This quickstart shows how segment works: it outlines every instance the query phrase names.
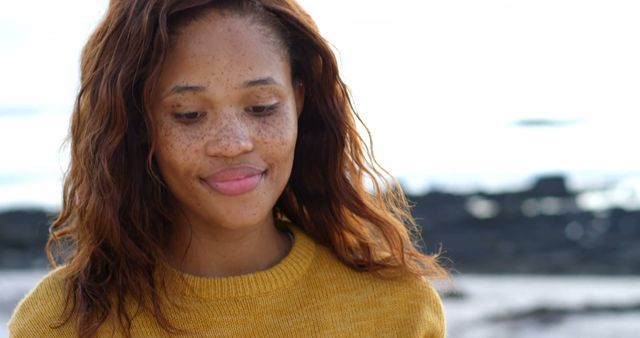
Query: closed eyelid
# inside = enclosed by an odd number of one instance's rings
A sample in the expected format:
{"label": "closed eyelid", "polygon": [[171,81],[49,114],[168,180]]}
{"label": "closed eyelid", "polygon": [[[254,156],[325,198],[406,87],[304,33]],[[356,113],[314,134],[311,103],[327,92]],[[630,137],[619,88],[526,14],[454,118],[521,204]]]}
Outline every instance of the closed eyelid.
{"label": "closed eyelid", "polygon": [[171,112],[171,116],[173,120],[179,123],[187,125],[195,123],[201,120],[205,117],[206,113],[201,111],[193,110],[192,111],[176,112]]}
{"label": "closed eyelid", "polygon": [[262,104],[252,105],[245,109],[248,113],[254,114],[260,116],[270,115],[272,113],[276,112],[280,107],[280,102],[274,102],[276,103],[268,104]]}

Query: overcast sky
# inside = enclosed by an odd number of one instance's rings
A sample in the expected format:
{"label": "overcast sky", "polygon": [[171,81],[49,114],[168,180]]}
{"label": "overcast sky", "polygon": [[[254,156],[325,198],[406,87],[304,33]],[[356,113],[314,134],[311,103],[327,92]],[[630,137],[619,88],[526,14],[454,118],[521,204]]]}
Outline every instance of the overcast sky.
{"label": "overcast sky", "polygon": [[[639,175],[640,161],[636,148],[640,111],[640,1],[590,0],[458,0],[436,1],[398,0],[393,2],[377,0],[300,0],[338,52],[343,76],[353,93],[358,111],[371,130],[378,159],[389,171],[415,188],[433,186],[504,187],[540,173],[563,172],[591,176]],[[60,178],[67,163],[66,151],[60,150],[78,83],[79,54],[84,42],[104,11],[108,1],[100,0],[37,1],[2,1],[0,9],[0,204],[30,204],[58,205],[61,196]]]}

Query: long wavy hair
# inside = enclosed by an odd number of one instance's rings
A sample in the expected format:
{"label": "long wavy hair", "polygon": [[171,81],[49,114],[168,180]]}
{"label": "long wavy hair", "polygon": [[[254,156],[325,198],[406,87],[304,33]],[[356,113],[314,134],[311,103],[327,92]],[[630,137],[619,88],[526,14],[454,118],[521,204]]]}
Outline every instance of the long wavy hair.
{"label": "long wavy hair", "polygon": [[52,266],[62,261],[67,295],[65,313],[58,326],[77,318],[79,337],[91,337],[112,314],[125,335],[130,335],[132,317],[124,303],[131,301],[151,311],[160,326],[170,332],[178,330],[166,317],[167,302],[163,300],[163,286],[156,276],[167,268],[164,252],[171,231],[170,194],[161,177],[154,156],[154,133],[149,107],[162,65],[172,45],[172,36],[179,26],[210,9],[232,10],[242,15],[248,15],[269,26],[280,36],[290,60],[293,76],[304,84],[305,104],[298,123],[298,135],[291,178],[274,207],[274,216],[288,219],[318,243],[330,248],[343,263],[358,271],[368,271],[385,278],[407,273],[430,277],[446,277],[448,272],[438,263],[438,255],[425,255],[418,250],[419,231],[400,186],[375,161],[370,145],[357,132],[358,116],[353,108],[348,89],[339,76],[336,58],[309,15],[294,0],[112,0],[105,16],[84,47],[81,60],[81,84],[71,119],[70,138],[71,163],[65,178],[61,213],[52,225],[47,250]]}

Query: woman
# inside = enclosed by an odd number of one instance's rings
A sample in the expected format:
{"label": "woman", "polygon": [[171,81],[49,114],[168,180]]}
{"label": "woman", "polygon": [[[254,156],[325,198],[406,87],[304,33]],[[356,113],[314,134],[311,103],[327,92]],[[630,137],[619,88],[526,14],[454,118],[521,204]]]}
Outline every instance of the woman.
{"label": "woman", "polygon": [[[412,232],[417,230],[399,186],[387,182],[357,132],[348,92],[338,73],[336,59],[308,15],[292,0],[179,0],[112,0],[106,16],[83,49],[81,86],[71,122],[71,164],[66,178],[62,212],[52,226],[48,250],[53,265],[58,255],[66,262],[48,275],[19,305],[10,323],[10,333],[16,337],[93,336],[313,336],[336,337],[367,336],[444,337],[444,321],[439,297],[422,277],[442,277],[447,275],[434,256],[419,254],[412,241]],[[374,188],[365,190],[365,179]]]}

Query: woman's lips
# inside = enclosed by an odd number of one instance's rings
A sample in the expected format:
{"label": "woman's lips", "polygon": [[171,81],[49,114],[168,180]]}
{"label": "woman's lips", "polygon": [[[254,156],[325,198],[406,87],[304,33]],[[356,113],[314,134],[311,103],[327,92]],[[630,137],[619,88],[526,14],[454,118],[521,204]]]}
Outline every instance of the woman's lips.
{"label": "woman's lips", "polygon": [[224,195],[232,196],[246,193],[252,191],[259,185],[266,170],[262,170],[251,167],[232,167],[220,170],[212,175],[203,178],[203,181],[214,190]]}

